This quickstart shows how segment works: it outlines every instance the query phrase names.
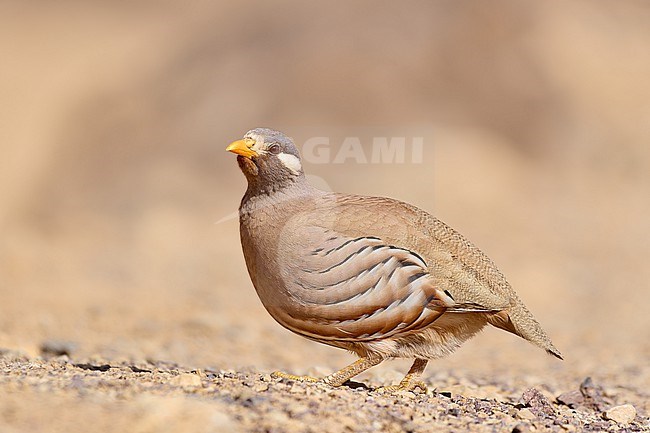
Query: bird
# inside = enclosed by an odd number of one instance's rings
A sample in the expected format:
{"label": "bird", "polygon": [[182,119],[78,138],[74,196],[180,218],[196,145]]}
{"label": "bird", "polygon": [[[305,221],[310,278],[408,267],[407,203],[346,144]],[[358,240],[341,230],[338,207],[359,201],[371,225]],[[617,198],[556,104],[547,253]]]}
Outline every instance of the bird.
{"label": "bird", "polygon": [[413,360],[411,368],[399,384],[380,388],[385,391],[427,391],[421,377],[429,361],[449,355],[486,326],[490,325],[521,337],[561,360],[562,355],[491,259],[458,232],[430,214],[410,204],[390,198],[346,194],[320,190],[312,186],[306,178],[299,151],[293,140],[280,131],[255,127],[225,149],[237,155],[237,162],[247,181],[247,188],[239,206],[240,240],[250,279],[265,309],[283,327],[308,339],[352,352],[359,357],[355,362],[322,378],[275,372],[273,377],[306,382],[321,382],[337,388],[360,373],[389,359],[403,358]]}

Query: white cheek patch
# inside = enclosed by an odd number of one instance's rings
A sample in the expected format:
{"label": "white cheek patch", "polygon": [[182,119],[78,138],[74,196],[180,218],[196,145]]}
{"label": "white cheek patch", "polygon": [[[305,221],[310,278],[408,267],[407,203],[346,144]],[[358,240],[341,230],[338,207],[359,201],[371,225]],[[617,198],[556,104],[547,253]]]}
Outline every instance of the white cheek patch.
{"label": "white cheek patch", "polygon": [[299,158],[291,154],[283,153],[279,153],[277,156],[278,158],[283,164],[286,167],[295,174],[299,174],[302,170],[301,162],[300,162]]}

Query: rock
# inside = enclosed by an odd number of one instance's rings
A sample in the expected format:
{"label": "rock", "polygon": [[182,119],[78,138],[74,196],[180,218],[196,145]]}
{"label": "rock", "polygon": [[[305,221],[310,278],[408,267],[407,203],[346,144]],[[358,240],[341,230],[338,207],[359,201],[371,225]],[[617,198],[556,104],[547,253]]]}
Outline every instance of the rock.
{"label": "rock", "polygon": [[553,418],[556,416],[556,412],[553,406],[546,397],[538,390],[534,388],[530,388],[524,392],[521,399],[521,403],[526,407],[530,408],[530,411],[537,416],[544,417]]}
{"label": "rock", "polygon": [[603,411],[608,405],[603,396],[604,395],[603,390],[600,386],[595,385],[592,380],[591,377],[587,377],[580,385],[580,391],[584,398],[584,405],[597,411]]}
{"label": "rock", "polygon": [[199,387],[202,383],[201,379],[198,375],[189,373],[183,373],[171,379],[172,384],[177,386],[186,387]]}
{"label": "rock", "polygon": [[634,420],[637,414],[636,410],[634,406],[629,404],[624,404],[626,405],[617,406],[610,409],[605,412],[604,417],[605,419],[614,421],[619,424],[628,424]]}
{"label": "rock", "polygon": [[258,393],[262,392],[266,392],[269,388],[269,387],[268,383],[259,383],[254,387],[254,391]]}
{"label": "rock", "polygon": [[604,390],[599,386],[594,384],[593,380],[588,376],[580,385],[579,390],[570,391],[563,393],[556,397],[557,402],[573,409],[583,408],[600,412],[604,411],[609,405],[607,400],[604,397]]}
{"label": "rock", "polygon": [[520,419],[529,420],[533,420],[537,418],[537,417],[530,409],[526,408],[519,410],[516,416]]}
{"label": "rock", "polygon": [[585,403],[585,399],[581,392],[577,390],[566,392],[556,397],[557,402],[566,406],[573,409],[583,406]]}

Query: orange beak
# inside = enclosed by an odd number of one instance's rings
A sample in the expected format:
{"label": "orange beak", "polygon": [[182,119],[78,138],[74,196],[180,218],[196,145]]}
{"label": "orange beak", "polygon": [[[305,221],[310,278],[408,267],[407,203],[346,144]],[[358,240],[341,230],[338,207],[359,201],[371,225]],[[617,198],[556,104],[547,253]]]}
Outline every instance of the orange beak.
{"label": "orange beak", "polygon": [[248,138],[243,139],[235,141],[230,144],[225,150],[239,155],[249,158],[249,159],[255,156],[258,156],[258,153],[252,149],[252,148],[255,143],[254,139]]}

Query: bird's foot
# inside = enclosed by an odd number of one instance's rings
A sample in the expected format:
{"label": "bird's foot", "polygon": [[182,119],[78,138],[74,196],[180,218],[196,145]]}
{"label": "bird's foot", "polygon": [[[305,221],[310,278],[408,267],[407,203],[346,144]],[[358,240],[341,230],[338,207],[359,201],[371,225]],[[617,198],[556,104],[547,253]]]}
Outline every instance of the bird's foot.
{"label": "bird's foot", "polygon": [[310,376],[301,376],[285,373],[280,371],[276,371],[271,374],[272,378],[277,378],[295,381],[314,383],[321,382],[324,380]]}
{"label": "bird's foot", "polygon": [[403,380],[397,385],[386,386],[377,388],[376,391],[382,393],[391,394],[389,393],[412,392],[417,392],[414,390],[419,389],[420,393],[426,394],[428,390],[427,386],[424,382],[417,380],[407,380]]}

